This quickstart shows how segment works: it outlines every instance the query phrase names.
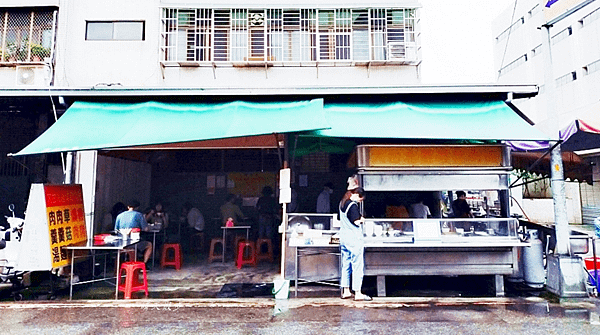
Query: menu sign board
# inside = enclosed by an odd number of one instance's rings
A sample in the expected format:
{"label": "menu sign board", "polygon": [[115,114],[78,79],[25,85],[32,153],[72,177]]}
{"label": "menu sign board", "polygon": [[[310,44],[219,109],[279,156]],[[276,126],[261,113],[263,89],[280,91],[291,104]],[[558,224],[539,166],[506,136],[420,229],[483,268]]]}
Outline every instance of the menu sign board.
{"label": "menu sign board", "polygon": [[70,264],[69,253],[62,247],[87,240],[82,191],[81,185],[44,185],[44,190],[46,205],[46,217],[48,225],[52,263],[52,267],[60,267]]}
{"label": "menu sign board", "polygon": [[83,203],[82,185],[56,185],[32,184],[28,202],[20,247],[19,257],[16,269],[24,271],[48,270],[59,267],[69,265],[71,253],[63,247],[87,240],[87,236]]}

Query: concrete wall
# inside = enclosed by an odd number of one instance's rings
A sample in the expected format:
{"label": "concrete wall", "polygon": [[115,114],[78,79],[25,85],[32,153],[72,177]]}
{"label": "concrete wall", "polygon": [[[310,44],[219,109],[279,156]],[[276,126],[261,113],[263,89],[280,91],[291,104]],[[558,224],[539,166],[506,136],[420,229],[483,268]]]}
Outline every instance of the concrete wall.
{"label": "concrete wall", "polygon": [[[527,218],[532,222],[539,223],[554,223],[554,207],[552,198],[541,199],[523,198],[521,188],[517,187],[512,190],[511,194],[514,199],[511,199],[511,214],[520,214]],[[570,224],[582,224],[581,201],[578,183],[565,182],[567,210],[567,219]]]}
{"label": "concrete wall", "polygon": [[[576,72],[576,80],[556,88],[556,97],[555,101],[560,125],[564,126],[577,117],[592,112],[600,107],[600,71],[588,74],[584,68],[589,64],[600,59],[600,20],[588,21],[583,26],[580,20],[600,7],[600,3],[594,2],[555,24],[551,29],[550,35],[554,36],[570,26],[573,34],[559,41],[552,43],[553,75],[555,79],[572,72]],[[500,69],[523,55],[527,55],[527,62],[499,77],[499,83],[535,83],[543,87],[546,69],[545,56],[538,47],[546,36],[544,30],[538,29],[544,22],[544,13],[538,8],[532,12],[533,8],[541,2],[534,0],[518,1],[513,23],[523,18],[525,23],[512,30],[509,38],[500,39],[495,46],[494,53],[496,69]],[[546,96],[543,88],[537,97],[523,101],[516,101],[517,106],[536,123],[536,127],[547,132],[551,131],[551,121],[548,117],[546,105]],[[494,35],[498,36],[509,27],[512,14],[513,6],[509,6],[494,22]]]}
{"label": "concrete wall", "polygon": [[110,230],[114,228],[108,220],[104,228],[103,225],[107,214],[109,214],[114,204],[120,201],[125,204],[132,199],[138,200],[141,204],[140,208],[145,208],[150,205],[151,173],[151,168],[150,164],[122,159],[98,155],[96,163],[96,173],[94,215],[94,233]]}
{"label": "concrete wall", "polygon": [[[321,85],[326,86],[375,86],[415,84],[419,81],[417,65],[389,66],[320,66],[316,66],[252,67],[213,66],[205,67],[161,67],[159,56],[161,40],[160,28],[161,5],[174,6],[172,1],[163,3],[157,0],[107,0],[90,2],[62,0],[59,12],[59,23],[57,35],[55,86],[86,87],[109,84],[127,87],[215,87],[223,88],[232,87],[300,87]],[[142,20],[146,22],[145,41],[85,41],[86,22],[91,20]],[[209,5],[201,1],[191,4],[185,2],[177,5],[202,7]],[[390,7],[401,5],[397,2],[389,1]],[[414,5],[415,1],[399,2]],[[259,8],[265,5],[261,2],[256,3]],[[315,2],[315,8],[323,4]],[[271,4],[276,8],[282,4]],[[346,6],[338,2],[337,6]]]}
{"label": "concrete wall", "polygon": [[[544,29],[538,29],[545,21],[544,12],[539,0],[524,0],[518,2],[513,20],[513,5],[509,6],[494,22],[494,36],[499,36],[514,22],[523,22],[514,26],[509,37],[498,38],[494,51],[495,67],[499,70],[523,55],[527,55],[527,61],[500,76],[498,82],[506,84],[513,83],[533,83],[540,86],[540,94],[534,98],[515,101],[515,105],[535,123],[535,127],[552,136],[556,135],[552,123],[557,120],[561,129],[577,118],[595,116],[600,107],[600,71],[588,71],[587,66],[591,63],[600,60],[600,19],[590,20],[582,19],[600,8],[600,3],[593,2],[553,25],[549,36],[554,36],[570,27],[572,33],[561,40],[555,39],[551,42],[553,79],[575,72],[576,80],[556,86],[554,102],[557,118],[550,118],[548,111],[547,96],[545,86],[545,75],[549,73],[546,62],[546,56],[540,46],[547,35]],[[534,222],[553,222],[552,199],[531,199],[525,201],[526,211]],[[567,200],[569,223],[581,223],[581,204],[579,200],[578,184],[567,183]]]}

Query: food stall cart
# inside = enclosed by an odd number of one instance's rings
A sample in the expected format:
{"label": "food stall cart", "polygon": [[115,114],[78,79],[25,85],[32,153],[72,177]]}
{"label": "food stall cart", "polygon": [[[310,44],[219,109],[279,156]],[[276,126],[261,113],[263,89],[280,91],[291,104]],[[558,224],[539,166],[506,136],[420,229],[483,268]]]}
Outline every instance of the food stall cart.
{"label": "food stall cart", "polygon": [[[358,173],[360,183],[367,195],[362,207],[366,219],[363,229],[365,233],[365,276],[376,276],[378,296],[385,296],[385,276],[449,275],[489,275],[494,277],[496,296],[504,296],[504,283],[503,276],[513,274],[518,268],[518,247],[524,245],[517,236],[517,220],[509,216],[508,191],[509,187],[510,157],[508,148],[502,145],[361,145],[357,147]],[[335,235],[335,217],[332,218],[331,230],[316,232],[310,226],[310,218],[306,215],[291,215],[289,221],[286,278],[295,280],[318,281],[339,278],[339,257],[331,251],[332,239]],[[501,215],[497,217],[486,216],[477,218],[447,218],[439,206],[443,191],[472,190],[496,192]],[[426,219],[386,217],[386,199],[394,199],[401,203],[407,203],[419,197],[425,197],[433,216]]]}

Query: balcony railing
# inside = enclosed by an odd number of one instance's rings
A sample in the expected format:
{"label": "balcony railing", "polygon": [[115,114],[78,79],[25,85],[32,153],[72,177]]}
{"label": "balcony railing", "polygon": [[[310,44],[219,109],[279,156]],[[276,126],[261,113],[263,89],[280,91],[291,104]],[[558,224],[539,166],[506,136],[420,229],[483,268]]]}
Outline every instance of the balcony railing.
{"label": "balcony railing", "polygon": [[52,10],[28,9],[11,9],[9,10],[0,10],[0,64],[8,65],[19,63],[36,63],[41,62],[50,57],[53,51],[56,22],[56,11]]}

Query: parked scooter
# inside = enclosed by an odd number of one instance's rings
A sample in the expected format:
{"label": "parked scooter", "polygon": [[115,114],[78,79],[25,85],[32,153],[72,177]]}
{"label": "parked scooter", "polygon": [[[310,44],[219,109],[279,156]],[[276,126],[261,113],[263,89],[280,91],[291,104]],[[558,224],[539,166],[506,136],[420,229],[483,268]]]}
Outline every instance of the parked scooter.
{"label": "parked scooter", "polygon": [[24,287],[23,282],[23,277],[26,271],[18,271],[17,266],[17,259],[20,247],[22,231],[25,220],[15,216],[14,205],[12,204],[8,207],[13,216],[4,216],[9,224],[9,227],[0,227],[0,288],[4,289],[9,288],[13,293],[15,300],[21,300],[23,296],[19,293],[14,293]]}

